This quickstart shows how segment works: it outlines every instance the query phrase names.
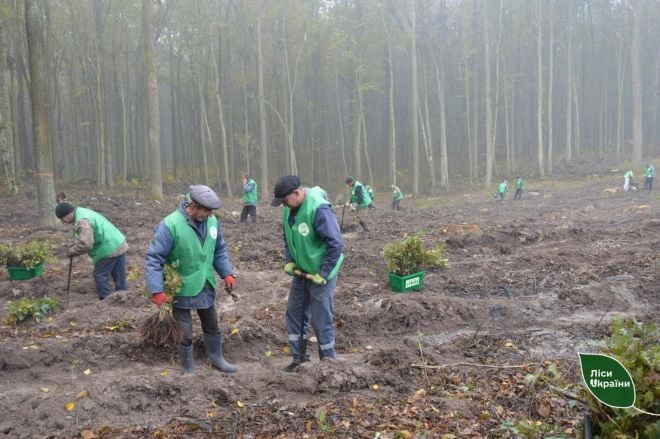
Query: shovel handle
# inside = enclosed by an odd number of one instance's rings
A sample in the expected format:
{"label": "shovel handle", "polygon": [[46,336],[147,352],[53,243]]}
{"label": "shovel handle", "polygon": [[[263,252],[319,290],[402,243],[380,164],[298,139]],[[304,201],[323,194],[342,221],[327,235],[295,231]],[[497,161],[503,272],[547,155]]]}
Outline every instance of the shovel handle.
{"label": "shovel handle", "polygon": [[[308,273],[305,273],[299,270],[293,270],[293,274],[298,277],[302,277],[313,282],[314,276]],[[323,284],[324,285],[328,282],[324,279]]]}

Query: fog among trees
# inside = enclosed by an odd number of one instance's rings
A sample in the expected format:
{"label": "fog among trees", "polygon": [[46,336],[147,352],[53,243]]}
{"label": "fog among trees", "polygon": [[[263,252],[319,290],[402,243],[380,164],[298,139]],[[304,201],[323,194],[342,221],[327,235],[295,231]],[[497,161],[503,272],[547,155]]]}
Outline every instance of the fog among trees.
{"label": "fog among trees", "polygon": [[0,172],[9,190],[17,193],[25,176],[36,178],[40,200],[54,197],[54,187],[59,183],[94,182],[99,189],[126,183],[148,186],[154,198],[162,196],[162,184],[180,181],[209,184],[225,195],[235,195],[243,171],[255,177],[265,199],[271,195],[273,181],[281,174],[296,173],[306,182],[337,189],[348,174],[381,188],[395,182],[407,192],[429,194],[469,184],[488,185],[518,173],[530,177],[552,176],[575,160],[613,158],[641,166],[644,159],[660,153],[658,104],[660,93],[660,3],[656,0],[165,0],[0,0]]}

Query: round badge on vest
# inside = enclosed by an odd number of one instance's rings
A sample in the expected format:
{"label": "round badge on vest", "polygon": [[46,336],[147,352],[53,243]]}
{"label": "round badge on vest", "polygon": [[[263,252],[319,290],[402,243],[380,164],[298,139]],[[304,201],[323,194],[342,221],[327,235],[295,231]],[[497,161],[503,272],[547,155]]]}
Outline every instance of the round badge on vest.
{"label": "round badge on vest", "polygon": [[301,223],[298,227],[298,232],[303,236],[307,236],[309,233],[309,228],[307,224],[305,223]]}
{"label": "round badge on vest", "polygon": [[210,234],[213,240],[214,238],[214,241],[217,237],[217,228],[214,226],[213,225],[210,229]]}

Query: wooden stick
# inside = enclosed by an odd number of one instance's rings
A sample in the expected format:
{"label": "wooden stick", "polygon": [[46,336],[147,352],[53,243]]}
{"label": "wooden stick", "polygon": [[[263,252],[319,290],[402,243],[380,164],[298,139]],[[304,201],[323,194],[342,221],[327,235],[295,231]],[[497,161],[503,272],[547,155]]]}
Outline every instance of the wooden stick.
{"label": "wooden stick", "polygon": [[503,366],[496,365],[492,365],[469,363],[453,363],[451,364],[434,365],[415,364],[411,364],[410,367],[416,367],[426,369],[440,369],[460,366],[479,367],[499,369],[520,368],[524,368],[533,365],[537,365],[540,363],[530,363],[519,365],[501,365]]}

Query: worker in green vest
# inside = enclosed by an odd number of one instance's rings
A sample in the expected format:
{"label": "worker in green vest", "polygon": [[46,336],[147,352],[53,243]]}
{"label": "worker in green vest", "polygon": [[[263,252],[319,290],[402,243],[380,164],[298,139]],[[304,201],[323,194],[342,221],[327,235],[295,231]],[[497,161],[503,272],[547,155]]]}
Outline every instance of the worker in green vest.
{"label": "worker in green vest", "polygon": [[178,349],[180,363],[185,374],[194,373],[193,344],[193,330],[190,310],[196,310],[201,322],[207,356],[210,364],[217,369],[226,373],[233,373],[237,371],[236,367],[225,360],[222,351],[222,340],[215,303],[216,273],[223,279],[226,288],[229,292],[235,287],[235,281],[224,238],[218,220],[211,212],[220,207],[220,201],[216,193],[209,187],[202,185],[193,185],[184,200],[176,210],[159,223],[145,257],[145,277],[147,289],[153,303],[160,307],[169,299],[164,293],[164,265],[178,261],[178,271],[182,278],[182,284],[172,303],[174,317],[179,324],[184,334],[183,340]]}
{"label": "worker in green vest", "polygon": [[310,188],[302,186],[299,177],[291,175],[279,178],[274,188],[274,198],[271,205],[276,207],[282,205],[282,221],[284,233],[285,273],[293,277],[290,287],[285,321],[290,351],[294,361],[284,369],[288,372],[294,371],[300,363],[308,361],[306,352],[308,333],[311,324],[318,339],[318,351],[320,360],[330,360],[336,358],[335,345],[334,310],[333,302],[338,272],[344,258],[343,253],[344,243],[337,220],[324,190],[318,186]]}
{"label": "worker in green vest", "polygon": [[514,197],[515,200],[522,200],[522,196],[524,188],[524,184],[523,179],[519,176],[517,177],[516,178],[515,183],[516,191]]}
{"label": "worker in green vest", "polygon": [[243,207],[240,218],[240,223],[246,223],[248,216],[252,216],[252,223],[256,225],[256,212],[258,197],[258,188],[254,179],[250,178],[248,174],[243,174],[242,178],[243,182],[243,196],[242,194]]}
{"label": "worker in green vest", "polygon": [[499,184],[497,194],[499,198],[500,201],[504,200],[508,191],[508,182],[509,181],[505,180],[503,182]]}
{"label": "worker in green vest", "polygon": [[393,184],[391,185],[392,193],[392,210],[400,210],[400,201],[405,197],[399,187]]}
{"label": "worker in green vest", "polygon": [[74,206],[66,202],[59,202],[55,209],[56,216],[65,224],[72,224],[74,228],[73,235],[76,239],[66,252],[67,256],[71,258],[87,253],[91,257],[94,266],[93,275],[99,300],[103,300],[111,294],[108,278],[112,277],[115,287],[115,291],[127,290],[125,255],[129,248],[124,234],[101,214],[90,209]]}
{"label": "worker in green vest", "polygon": [[362,184],[351,176],[346,176],[345,182],[351,191],[351,196],[350,203],[346,203],[356,212],[359,224],[360,224],[365,232],[370,231],[364,217],[364,212],[372,202],[372,200],[367,191]]}
{"label": "worker in green vest", "polygon": [[629,191],[630,187],[634,185],[634,175],[632,171],[633,170],[628,170],[624,175],[624,180],[623,191],[625,192]]}

